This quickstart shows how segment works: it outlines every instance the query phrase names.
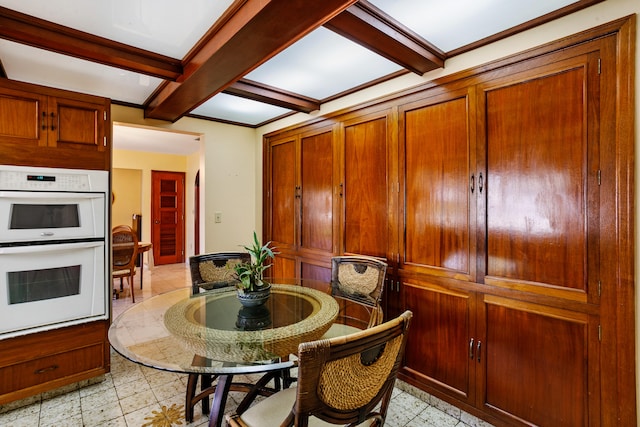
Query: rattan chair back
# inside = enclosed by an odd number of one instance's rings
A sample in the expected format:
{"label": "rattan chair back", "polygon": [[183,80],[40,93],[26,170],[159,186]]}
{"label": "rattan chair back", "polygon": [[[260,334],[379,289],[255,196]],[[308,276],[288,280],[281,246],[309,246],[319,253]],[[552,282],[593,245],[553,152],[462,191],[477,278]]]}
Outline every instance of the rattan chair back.
{"label": "rattan chair back", "polygon": [[250,262],[251,258],[248,252],[218,252],[196,255],[189,258],[190,271],[192,282],[192,293],[196,294],[203,290],[210,290],[234,285],[237,281],[233,267],[235,264],[243,262]]}
{"label": "rattan chair back", "polygon": [[[230,426],[239,427],[307,426],[311,416],[330,424],[349,426],[365,425],[383,426],[397,376],[403,358],[412,312],[406,311],[401,315],[387,322],[353,334],[329,339],[324,339],[300,344],[298,351],[298,384],[295,390],[295,400],[287,417],[282,406],[286,401],[285,396],[291,396],[294,390],[287,389],[262,401],[242,415],[234,414],[227,417]],[[268,419],[269,415],[278,412],[284,419]]]}
{"label": "rattan chair back", "polygon": [[338,256],[332,258],[331,285],[331,292],[340,305],[340,313],[336,322],[362,329],[379,324],[383,321],[382,309],[380,303],[382,296],[387,267],[386,263],[376,258],[360,256]]}

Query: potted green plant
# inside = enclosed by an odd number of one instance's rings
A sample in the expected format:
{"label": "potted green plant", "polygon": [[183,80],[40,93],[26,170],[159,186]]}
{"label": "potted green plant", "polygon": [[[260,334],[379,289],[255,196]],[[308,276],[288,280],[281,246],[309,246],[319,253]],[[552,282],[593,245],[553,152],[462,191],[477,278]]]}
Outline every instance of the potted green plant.
{"label": "potted green plant", "polygon": [[272,266],[267,262],[274,258],[277,253],[271,246],[271,242],[262,245],[259,240],[256,232],[254,230],[253,237],[253,242],[251,246],[243,246],[251,256],[251,261],[237,264],[233,266],[237,279],[236,287],[240,301],[246,306],[256,306],[264,303],[269,295],[271,285],[263,280],[264,275],[264,271]]}

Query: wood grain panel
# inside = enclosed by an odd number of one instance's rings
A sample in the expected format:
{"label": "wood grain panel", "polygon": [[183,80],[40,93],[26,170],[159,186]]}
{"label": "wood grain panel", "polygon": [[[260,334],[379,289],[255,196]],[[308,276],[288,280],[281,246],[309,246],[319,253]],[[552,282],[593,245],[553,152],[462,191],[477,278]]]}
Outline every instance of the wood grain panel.
{"label": "wood grain panel", "polygon": [[329,282],[331,279],[331,268],[326,266],[319,265],[315,263],[305,262],[304,259],[301,263],[300,268],[301,272],[300,277],[304,279],[310,279],[325,282]]}
{"label": "wood grain panel", "polygon": [[333,156],[332,135],[331,131],[301,139],[301,179],[302,183],[301,212],[301,247],[305,249],[314,249],[332,252],[333,244],[333,181],[332,177],[333,169]]}
{"label": "wood grain panel", "polygon": [[487,275],[586,290],[586,223],[587,219],[586,168],[587,152],[585,82],[585,72],[581,68],[531,80],[489,91],[486,95],[487,127]]}
{"label": "wood grain panel", "polygon": [[0,405],[23,398],[106,373],[109,369],[109,347],[107,338],[108,320],[72,326],[0,340]]}
{"label": "wood grain panel", "polygon": [[275,257],[271,266],[267,271],[266,274],[268,277],[279,278],[292,278],[296,277],[296,262],[295,257],[291,257],[280,253]]}
{"label": "wood grain panel", "polygon": [[543,307],[530,311],[494,304],[486,304],[486,339],[485,343],[486,361],[486,388],[485,404],[535,425],[572,427],[589,425],[587,421],[588,385],[587,377],[588,355],[587,349],[588,327],[586,319],[582,320],[568,313],[564,318],[557,311],[545,313]]}
{"label": "wood grain panel", "polygon": [[467,400],[471,398],[469,345],[471,337],[470,300],[468,295],[435,288],[427,288],[404,283],[403,288],[405,307],[413,312],[413,317],[406,350],[405,363],[406,367],[425,376],[436,384],[453,393],[463,400]]}
{"label": "wood grain panel", "polygon": [[344,208],[344,244],[345,252],[379,257],[386,257],[389,245],[388,237],[387,161],[388,157],[387,144],[387,130],[386,117],[345,127],[345,155],[344,166],[345,172],[343,192]]}
{"label": "wood grain panel", "polygon": [[27,143],[29,141],[38,146],[41,135],[41,112],[46,101],[45,97],[32,94],[27,94],[16,91],[5,90],[5,93],[0,94],[0,110],[2,113],[0,116],[0,137],[4,140],[12,140],[16,142]]}
{"label": "wood grain panel", "polygon": [[288,246],[292,247],[296,244],[294,231],[295,223],[296,150],[295,140],[291,140],[285,142],[273,144],[270,151],[271,180],[270,184],[271,198],[271,234],[270,238],[277,247]]}
{"label": "wood grain panel", "polygon": [[57,100],[54,104],[50,106],[50,110],[55,111],[55,116],[52,120],[54,139],[53,143],[57,146],[66,145],[75,145],[79,148],[85,149],[92,147],[102,150],[104,150],[103,141],[97,139],[104,133],[101,128],[104,122],[103,115],[103,109],[101,105],[92,106],[89,104],[83,104],[69,101]]}
{"label": "wood grain panel", "polygon": [[405,263],[446,269],[464,273],[470,273],[469,188],[469,148],[467,102],[466,98],[458,98],[405,112],[405,151],[404,155],[405,205],[405,236],[404,251]]}

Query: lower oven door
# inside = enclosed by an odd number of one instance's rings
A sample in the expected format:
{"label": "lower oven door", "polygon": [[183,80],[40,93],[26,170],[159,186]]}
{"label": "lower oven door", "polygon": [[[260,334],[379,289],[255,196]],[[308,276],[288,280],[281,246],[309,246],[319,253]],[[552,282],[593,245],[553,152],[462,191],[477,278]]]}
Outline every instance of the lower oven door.
{"label": "lower oven door", "polygon": [[104,240],[87,242],[29,246],[5,247],[0,248],[0,339],[94,320],[107,318],[106,251]]}

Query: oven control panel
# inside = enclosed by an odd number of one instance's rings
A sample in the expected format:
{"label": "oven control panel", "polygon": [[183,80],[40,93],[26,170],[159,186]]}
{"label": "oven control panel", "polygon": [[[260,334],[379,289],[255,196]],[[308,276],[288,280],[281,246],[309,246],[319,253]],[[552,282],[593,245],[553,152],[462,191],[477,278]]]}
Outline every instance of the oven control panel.
{"label": "oven control panel", "polygon": [[85,192],[96,191],[106,191],[108,188],[108,176],[106,171],[54,169],[0,166],[0,190],[35,191]]}

